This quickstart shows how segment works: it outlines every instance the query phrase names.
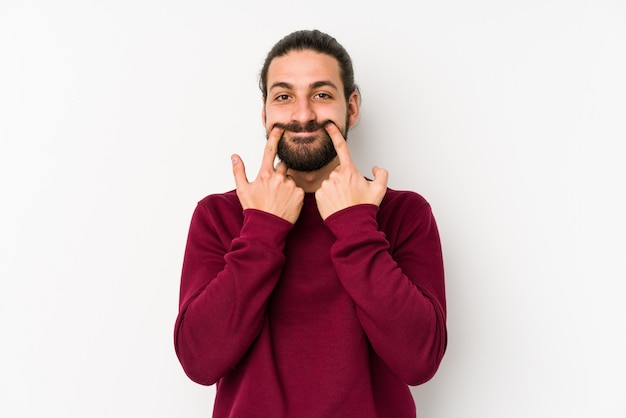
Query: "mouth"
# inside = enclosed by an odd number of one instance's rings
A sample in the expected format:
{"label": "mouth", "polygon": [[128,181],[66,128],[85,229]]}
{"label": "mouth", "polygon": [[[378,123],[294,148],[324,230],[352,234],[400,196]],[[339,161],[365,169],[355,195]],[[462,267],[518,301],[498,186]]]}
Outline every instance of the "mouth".
{"label": "mouth", "polygon": [[313,136],[325,131],[325,125],[332,121],[329,120],[319,123],[316,121],[309,121],[308,123],[304,124],[296,122],[286,123],[288,124],[278,123],[274,124],[274,127],[278,127],[284,129],[284,134],[288,132],[293,136]]}
{"label": "mouth", "polygon": [[288,132],[286,131],[283,135],[286,139],[294,143],[299,144],[309,144],[315,142],[319,137],[319,131],[305,132],[300,131],[296,132],[290,131],[288,136],[284,135]]}

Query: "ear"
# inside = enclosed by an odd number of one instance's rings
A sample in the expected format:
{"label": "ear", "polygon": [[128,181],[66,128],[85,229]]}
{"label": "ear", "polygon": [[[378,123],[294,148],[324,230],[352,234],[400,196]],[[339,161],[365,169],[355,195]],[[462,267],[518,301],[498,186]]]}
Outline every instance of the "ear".
{"label": "ear", "polygon": [[349,127],[353,127],[357,122],[359,117],[360,107],[360,99],[358,91],[354,91],[350,96],[348,102],[348,108],[347,110]]}
{"label": "ear", "polygon": [[262,112],[261,116],[262,118],[262,122],[263,126],[265,126],[266,120],[266,115],[265,106],[266,102],[264,98],[262,98]]}

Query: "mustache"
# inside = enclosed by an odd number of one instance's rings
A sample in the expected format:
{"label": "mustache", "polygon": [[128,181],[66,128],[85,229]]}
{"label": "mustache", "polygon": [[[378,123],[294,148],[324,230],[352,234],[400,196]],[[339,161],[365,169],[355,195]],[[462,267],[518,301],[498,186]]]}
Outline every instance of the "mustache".
{"label": "mustache", "polygon": [[281,123],[275,123],[274,127],[278,127],[284,129],[285,131],[298,132],[315,132],[319,130],[325,128],[323,127],[329,123],[333,123],[331,120],[327,120],[320,123],[316,121],[310,121],[304,124],[294,121],[285,124]]}

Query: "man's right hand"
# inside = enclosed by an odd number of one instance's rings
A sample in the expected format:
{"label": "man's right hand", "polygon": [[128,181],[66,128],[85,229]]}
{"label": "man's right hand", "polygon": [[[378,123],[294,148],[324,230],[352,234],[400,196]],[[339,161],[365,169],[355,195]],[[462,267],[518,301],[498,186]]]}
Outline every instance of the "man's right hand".
{"label": "man's right hand", "polygon": [[287,176],[287,169],[284,163],[280,162],[275,168],[274,163],[277,151],[277,144],[283,132],[282,128],[273,128],[268,138],[259,172],[256,179],[252,182],[248,181],[245,170],[245,166],[240,156],[235,154],[231,157],[233,165],[233,173],[235,181],[237,194],[243,209],[256,209],[267,212],[280,217],[293,224],[297,221],[303,204],[304,190],[296,185],[293,179]]}

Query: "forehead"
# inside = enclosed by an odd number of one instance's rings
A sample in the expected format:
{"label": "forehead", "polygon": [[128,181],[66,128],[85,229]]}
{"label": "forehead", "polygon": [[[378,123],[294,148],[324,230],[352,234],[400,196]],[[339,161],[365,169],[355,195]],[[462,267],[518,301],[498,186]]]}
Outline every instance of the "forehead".
{"label": "forehead", "polygon": [[341,80],[339,63],[335,58],[329,55],[309,50],[298,51],[294,50],[285,55],[274,58],[268,67],[267,84],[269,88],[278,83],[287,83],[295,86],[304,85],[308,85],[320,81],[331,81],[341,89],[343,86]]}

